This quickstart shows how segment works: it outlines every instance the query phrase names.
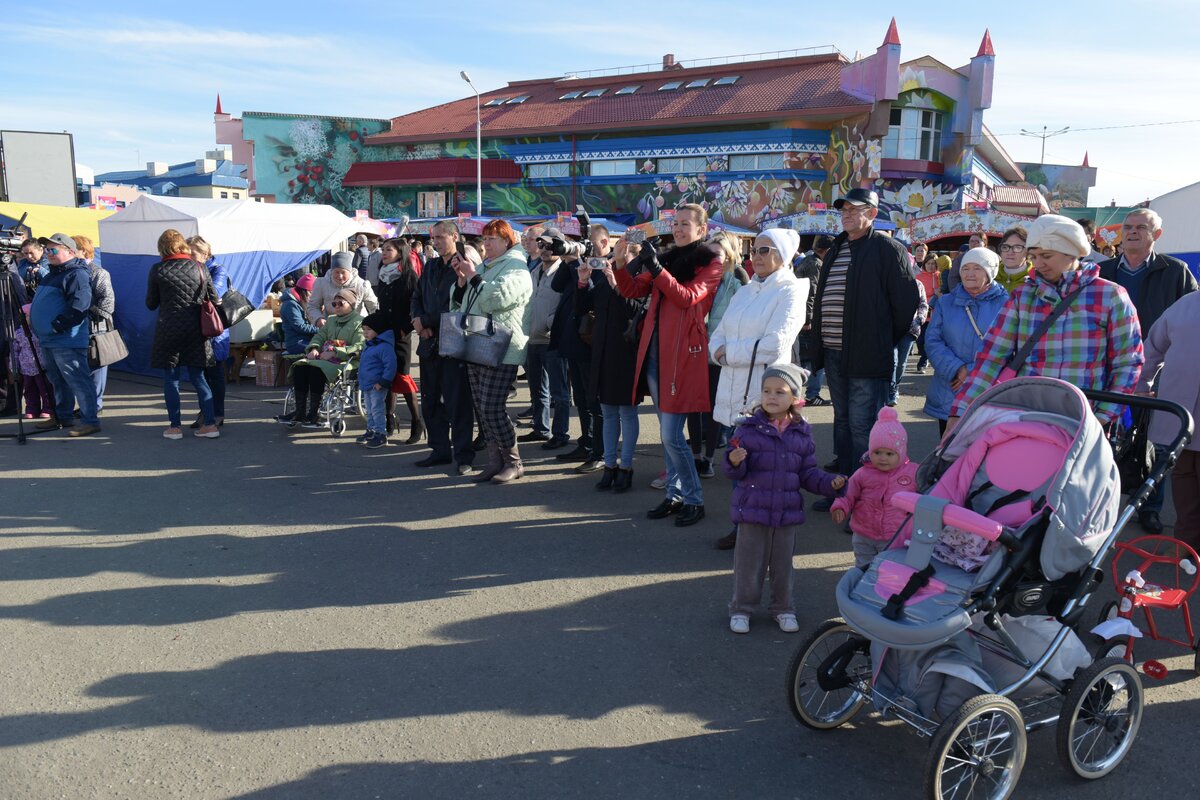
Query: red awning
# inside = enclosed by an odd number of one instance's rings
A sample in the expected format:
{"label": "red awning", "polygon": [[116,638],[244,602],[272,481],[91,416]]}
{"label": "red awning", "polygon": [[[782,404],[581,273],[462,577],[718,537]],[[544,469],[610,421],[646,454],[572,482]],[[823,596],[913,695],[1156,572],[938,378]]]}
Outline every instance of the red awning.
{"label": "red awning", "polygon": [[[465,158],[442,158],[434,159],[354,163],[341,181],[343,186],[379,186],[469,184],[476,181],[476,160]],[[521,180],[521,168],[512,159],[483,159],[482,164],[482,179],[488,183],[515,183]]]}

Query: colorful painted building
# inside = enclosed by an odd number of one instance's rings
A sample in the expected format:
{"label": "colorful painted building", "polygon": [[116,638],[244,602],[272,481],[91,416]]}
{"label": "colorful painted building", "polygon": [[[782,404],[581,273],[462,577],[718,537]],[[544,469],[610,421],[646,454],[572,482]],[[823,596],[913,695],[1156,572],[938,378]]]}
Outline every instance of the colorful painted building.
{"label": "colorful painted building", "polygon": [[[991,101],[995,56],[986,31],[976,57],[957,69],[928,56],[904,62],[895,19],[874,54],[853,62],[834,49],[677,63],[671,54],[655,65],[514,82],[481,95],[484,212],[504,216],[551,215],[583,205],[593,214],[627,215],[637,222],[655,219],[661,210],[698,202],[718,221],[753,230],[782,217],[816,215],[851,188],[864,185],[880,192],[882,217],[905,233],[915,219],[990,201],[996,189],[1024,179],[1021,171],[982,123]],[[476,202],[476,96],[380,121],[244,113],[239,137],[252,145],[254,192],[280,201],[331,202],[349,213],[365,208],[373,217],[434,217],[474,211]]]}

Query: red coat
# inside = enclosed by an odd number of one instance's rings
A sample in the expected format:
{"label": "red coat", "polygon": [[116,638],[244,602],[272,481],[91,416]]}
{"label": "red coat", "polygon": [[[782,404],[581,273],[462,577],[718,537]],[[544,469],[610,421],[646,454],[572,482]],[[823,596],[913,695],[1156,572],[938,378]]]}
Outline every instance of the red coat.
{"label": "red coat", "polygon": [[[633,403],[637,403],[646,396],[645,382],[641,378],[651,338],[657,321],[659,336],[659,410],[668,413],[685,413],[711,411],[707,349],[708,345],[706,318],[723,273],[723,269],[716,247],[699,243],[663,255],[664,269],[653,279],[646,270],[634,277],[625,269],[615,270],[619,293],[628,298],[651,297],[640,336],[637,355]],[[690,267],[695,273],[691,279],[681,283],[671,274],[686,274]]]}

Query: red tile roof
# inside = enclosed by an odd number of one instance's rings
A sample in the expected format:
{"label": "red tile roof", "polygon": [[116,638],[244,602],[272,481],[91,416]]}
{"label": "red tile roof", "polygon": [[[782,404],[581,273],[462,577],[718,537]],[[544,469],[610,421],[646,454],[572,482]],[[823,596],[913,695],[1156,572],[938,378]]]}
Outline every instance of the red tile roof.
{"label": "red tile roof", "polygon": [[[352,165],[342,180],[343,186],[389,186],[438,184],[463,182],[467,183],[476,181],[476,160],[472,158],[441,158],[418,160],[370,162],[359,162]],[[518,182],[521,178],[521,168],[512,159],[483,159],[482,164],[482,178],[490,183],[507,183]]]}
{"label": "red tile roof", "polygon": [[1049,208],[1045,198],[1039,190],[1030,186],[997,186],[993,188],[991,202],[994,207],[1007,206],[1025,209],[1036,209],[1043,213],[1049,213]]}
{"label": "red tile roof", "polygon": [[[582,132],[789,119],[800,117],[840,117],[851,111],[869,111],[870,104],[840,90],[841,68],[847,63],[841,55],[831,54],[580,79],[545,79],[513,82],[503,89],[482,94],[483,104],[494,98],[530,97],[524,103],[481,108],[485,136],[518,136],[567,131]],[[378,145],[425,142],[472,137],[476,129],[475,100],[474,96],[393,118],[391,130],[367,138],[367,144]],[[741,77],[734,85],[658,91],[664,83],[737,75]],[[564,93],[600,88],[609,89],[601,97],[559,100]],[[635,94],[615,95],[621,87],[641,85]]]}

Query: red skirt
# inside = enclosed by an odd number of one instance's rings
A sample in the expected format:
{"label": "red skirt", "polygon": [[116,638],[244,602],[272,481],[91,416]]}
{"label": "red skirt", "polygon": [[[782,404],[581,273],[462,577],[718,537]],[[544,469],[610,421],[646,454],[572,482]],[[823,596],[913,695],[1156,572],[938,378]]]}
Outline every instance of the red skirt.
{"label": "red skirt", "polygon": [[417,388],[415,383],[411,376],[407,374],[400,374],[398,373],[393,380],[390,391],[396,393],[414,395],[417,393]]}

